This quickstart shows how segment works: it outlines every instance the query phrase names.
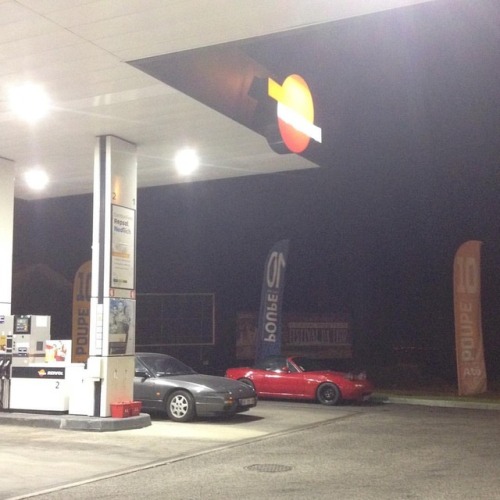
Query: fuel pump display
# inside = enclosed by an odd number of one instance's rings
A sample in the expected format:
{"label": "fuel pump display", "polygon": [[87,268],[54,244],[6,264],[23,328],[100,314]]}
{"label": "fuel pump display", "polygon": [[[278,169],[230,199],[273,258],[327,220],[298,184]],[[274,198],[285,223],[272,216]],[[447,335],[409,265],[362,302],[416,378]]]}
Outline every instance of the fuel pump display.
{"label": "fuel pump display", "polygon": [[17,315],[13,317],[13,348],[12,353],[14,366],[24,366],[44,360],[45,355],[45,342],[50,340],[50,316],[45,316]]}

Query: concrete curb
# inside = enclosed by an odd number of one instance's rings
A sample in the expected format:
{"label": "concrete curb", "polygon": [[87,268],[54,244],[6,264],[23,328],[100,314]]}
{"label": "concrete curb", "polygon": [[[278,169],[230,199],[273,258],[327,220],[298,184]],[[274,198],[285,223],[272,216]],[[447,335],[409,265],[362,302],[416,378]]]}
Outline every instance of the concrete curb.
{"label": "concrete curb", "polygon": [[85,431],[104,432],[135,429],[146,427],[151,425],[151,419],[149,415],[142,413],[138,416],[124,418],[100,417],[95,417],[61,414],[43,414],[11,412],[0,412],[0,424],[9,425],[14,425],[71,430]]}
{"label": "concrete curb", "polygon": [[417,397],[392,396],[381,394],[374,394],[371,399],[375,402],[398,404],[418,405],[440,407],[486,410],[495,410],[500,411],[500,403],[474,402],[468,401],[446,400],[429,398],[429,399]]}

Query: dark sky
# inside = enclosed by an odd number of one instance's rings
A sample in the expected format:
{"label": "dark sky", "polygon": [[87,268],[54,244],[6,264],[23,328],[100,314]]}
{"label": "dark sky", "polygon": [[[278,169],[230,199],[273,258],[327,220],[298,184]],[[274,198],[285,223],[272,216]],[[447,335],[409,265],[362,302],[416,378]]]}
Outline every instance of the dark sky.
{"label": "dark sky", "polygon": [[[417,8],[347,21],[317,28],[314,36],[303,35],[309,42],[263,38],[244,44],[245,50],[265,65],[275,65],[276,74],[289,74],[294,63],[306,78],[319,102],[317,114],[327,146],[313,146],[304,154],[323,166],[319,169],[140,190],[138,200],[137,286],[139,292],[216,292],[221,322],[241,310],[258,310],[264,260],[273,243],[283,238],[291,239],[284,306],[287,311],[351,312],[357,336],[369,344],[413,345],[453,350],[452,268],[454,253],[460,244],[470,239],[483,240],[483,327],[486,346],[500,347],[500,72],[500,6],[494,1],[437,1]],[[78,266],[91,256],[91,196],[16,203],[15,265],[43,262],[71,280]],[[297,49],[293,57],[284,47]]]}
{"label": "dark sky", "polygon": [[[451,189],[435,187],[424,193],[410,184],[395,190],[343,178],[333,170],[320,169],[301,173],[272,175],[140,190],[138,200],[137,284],[139,292],[216,292],[221,322],[240,310],[258,310],[264,261],[271,246],[282,237],[291,240],[285,292],[285,310],[297,312],[351,312],[356,322],[360,336],[374,340],[441,347],[453,339],[452,264],[454,253],[462,242],[471,239],[483,240],[483,308],[485,339],[498,345],[500,279],[499,174],[494,171],[480,183],[458,183]],[[91,196],[31,202],[21,211],[29,214],[29,224],[16,225],[15,246],[15,264],[44,262],[71,280],[79,265],[91,256]]]}

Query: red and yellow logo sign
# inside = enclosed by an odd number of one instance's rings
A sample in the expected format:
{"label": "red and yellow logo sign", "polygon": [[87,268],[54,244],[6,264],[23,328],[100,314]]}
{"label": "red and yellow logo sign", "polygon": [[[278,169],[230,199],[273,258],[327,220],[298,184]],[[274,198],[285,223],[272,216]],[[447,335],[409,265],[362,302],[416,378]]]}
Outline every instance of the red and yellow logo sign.
{"label": "red and yellow logo sign", "polygon": [[322,139],[322,132],[320,128],[314,124],[314,104],[310,90],[304,79],[298,75],[294,74],[287,77],[281,86],[272,79],[268,78],[268,95],[273,99],[277,101],[277,111],[278,123],[281,136],[285,144],[290,151],[294,153],[302,153],[308,146],[311,139],[321,143]]}

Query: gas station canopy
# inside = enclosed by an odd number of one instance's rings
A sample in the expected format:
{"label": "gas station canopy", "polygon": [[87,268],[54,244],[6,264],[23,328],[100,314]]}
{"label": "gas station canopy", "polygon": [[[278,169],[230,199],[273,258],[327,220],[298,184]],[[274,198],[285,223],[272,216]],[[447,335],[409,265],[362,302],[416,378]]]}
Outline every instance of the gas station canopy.
{"label": "gas station canopy", "polygon": [[[191,94],[155,74],[145,62],[155,58],[237,41],[266,39],[277,34],[303,33],[307,29],[394,9],[407,9],[416,4],[435,3],[421,0],[310,0],[290,1],[178,0],[103,0],[93,1],[71,0],[0,0],[0,158],[14,162],[16,179],[15,196],[24,199],[68,196],[92,192],[95,141],[97,136],[114,135],[136,144],[138,148],[138,186],[143,187],[309,168],[318,165],[317,159],[292,154],[280,155],[273,151],[264,137],[236,117],[229,118],[209,103],[198,102]],[[9,107],[8,96],[10,89],[28,82],[42,86],[50,100],[50,112],[43,120],[29,124],[18,119]],[[186,146],[196,149],[201,159],[200,169],[187,178],[179,177],[174,167],[174,158],[177,151]],[[45,191],[31,191],[23,181],[24,173],[36,167],[46,170],[50,180]],[[281,76],[283,70],[268,68],[270,73]],[[335,53],[335,47],[328,47],[329,52]]]}

